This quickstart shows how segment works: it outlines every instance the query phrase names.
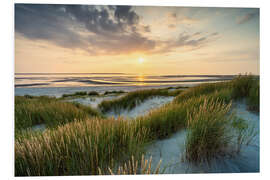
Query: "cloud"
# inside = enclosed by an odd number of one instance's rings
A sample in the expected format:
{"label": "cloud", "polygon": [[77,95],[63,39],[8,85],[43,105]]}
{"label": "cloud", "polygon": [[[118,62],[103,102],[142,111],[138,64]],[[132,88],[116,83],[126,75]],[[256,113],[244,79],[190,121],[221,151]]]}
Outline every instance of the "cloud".
{"label": "cloud", "polygon": [[182,46],[189,47],[198,47],[202,45],[207,42],[209,38],[207,37],[209,36],[200,36],[198,37],[194,35],[190,35],[186,33],[181,33],[179,36],[178,40],[172,44],[174,46],[178,48],[179,47],[184,47]]}
{"label": "cloud", "polygon": [[213,32],[215,33],[211,33],[210,36],[216,36],[220,34],[217,32]]}
{"label": "cloud", "polygon": [[200,35],[203,33],[201,32],[195,32],[193,35],[193,36]]}
{"label": "cloud", "polygon": [[194,34],[189,34],[185,32],[181,33],[180,32],[178,39],[169,41],[166,41],[162,43],[161,48],[153,52],[158,53],[168,53],[174,51],[179,48],[184,48],[187,50],[192,50],[200,48],[205,45],[215,40],[217,38],[213,37],[215,36],[219,33],[213,33],[209,35],[206,33],[198,32],[192,33]]}
{"label": "cloud", "polygon": [[160,19],[159,25],[167,25],[168,28],[173,29],[177,28],[177,26],[182,25],[188,25],[193,24],[198,22],[198,20],[197,19],[182,15],[180,15],[175,12],[170,12],[168,13],[167,14],[167,15]]}
{"label": "cloud", "polygon": [[35,5],[15,4],[15,31],[27,38],[33,40],[46,40],[65,48],[76,49],[82,49],[93,54],[103,54],[107,53],[111,54],[115,54],[126,51],[127,53],[133,51],[144,51],[155,47],[155,42],[143,36],[140,31],[150,32],[150,27],[146,26],[141,26],[138,24],[139,16],[132,10],[130,6],[101,6],[103,7],[95,6],[69,5]]}
{"label": "cloud", "polygon": [[[157,39],[152,39],[146,35],[151,32],[151,27],[148,25],[142,25],[140,16],[135,12],[131,6],[105,6],[71,5],[55,5],[33,4],[15,4],[15,32],[24,37],[33,41],[46,41],[65,48],[77,50],[82,50],[86,52],[90,55],[115,55],[133,53],[137,52],[144,53],[164,53],[173,51],[178,48],[185,47],[198,48],[209,41],[210,37],[198,32],[194,34],[180,34],[178,39],[174,39],[166,41],[162,41]],[[170,21],[174,22],[177,21],[183,22],[189,18],[185,17],[180,17],[175,13],[170,13]]]}
{"label": "cloud", "polygon": [[171,12],[167,14],[166,21],[171,24],[177,25],[178,24],[192,24],[198,22],[198,20],[187,16],[177,14],[176,12]]}
{"label": "cloud", "polygon": [[238,18],[236,21],[237,24],[243,24],[251,20],[260,14],[257,13],[259,12],[255,12],[251,13],[248,13],[243,16],[239,17]]}
{"label": "cloud", "polygon": [[144,30],[144,32],[151,32],[151,29],[149,25],[145,26],[143,26]]}
{"label": "cloud", "polygon": [[131,6],[116,6],[115,12],[115,16],[119,22],[120,21],[126,22],[130,25],[137,24],[139,20],[139,16],[133,11],[131,11]]}
{"label": "cloud", "polygon": [[84,48],[86,44],[80,36],[69,28],[68,25],[71,21],[65,18],[65,14],[58,7],[54,5],[27,5],[15,4],[15,31],[21,33],[25,37],[29,39],[36,40],[46,40],[51,41],[60,46],[70,48]]}
{"label": "cloud", "polygon": [[176,28],[176,25],[174,24],[169,24],[168,27],[172,29]]}

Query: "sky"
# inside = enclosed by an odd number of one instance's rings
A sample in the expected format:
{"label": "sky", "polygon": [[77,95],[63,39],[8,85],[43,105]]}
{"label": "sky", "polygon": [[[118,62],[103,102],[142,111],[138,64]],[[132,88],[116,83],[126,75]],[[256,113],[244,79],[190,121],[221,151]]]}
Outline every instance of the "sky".
{"label": "sky", "polygon": [[233,74],[246,73],[259,74],[259,37],[259,8],[222,8],[190,7],[134,6],[112,6],[72,5],[20,4],[15,4],[15,73],[125,73],[148,74]]}

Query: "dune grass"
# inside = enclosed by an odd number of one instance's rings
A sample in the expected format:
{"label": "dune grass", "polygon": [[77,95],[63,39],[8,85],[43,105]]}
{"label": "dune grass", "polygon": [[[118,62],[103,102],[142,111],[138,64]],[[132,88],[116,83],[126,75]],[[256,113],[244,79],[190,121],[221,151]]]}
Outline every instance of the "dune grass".
{"label": "dune grass", "polygon": [[236,116],[234,116],[232,122],[231,127],[232,125],[234,132],[232,132],[236,135],[234,136],[235,146],[235,152],[238,153],[240,152],[243,145],[249,145],[254,138],[259,132],[255,129],[255,126],[249,126],[246,120],[243,119]]}
{"label": "dune grass", "polygon": [[81,96],[86,96],[87,94],[87,92],[85,91],[78,91],[80,92],[76,92],[71,94],[63,94],[62,97],[64,98],[68,97]]}
{"label": "dune grass", "polygon": [[90,116],[100,116],[100,113],[90,107],[87,107],[79,104],[59,101],[58,99],[51,97],[44,96],[36,97],[31,97],[15,96],[15,129],[18,130],[29,128],[35,125],[41,124],[45,124],[49,128],[57,127],[58,125],[62,125],[69,122],[82,120]]}
{"label": "dune grass", "polygon": [[137,123],[130,123],[122,119],[104,119],[96,118],[83,121],[70,123],[52,130],[47,130],[41,135],[35,135],[28,138],[17,140],[15,143],[15,175],[19,176],[60,175],[81,175],[98,174],[98,167],[102,169],[109,167],[114,167],[114,161],[127,161],[133,154],[136,158],[141,153],[140,145],[147,139],[147,128],[138,128]]}
{"label": "dune grass", "polygon": [[143,154],[141,160],[135,160],[133,155],[131,159],[132,160],[130,160],[117,168],[111,169],[109,166],[107,169],[103,170],[99,168],[99,175],[109,174],[110,175],[127,175],[146,174],[159,174],[163,172],[160,170],[161,160],[155,168],[156,169],[152,170],[152,158],[151,156],[149,160],[144,158],[144,156]]}
{"label": "dune grass", "polygon": [[226,104],[221,101],[217,100],[209,100],[211,101],[206,101],[201,105],[197,111],[191,111],[188,116],[188,132],[186,146],[185,155],[187,160],[196,163],[210,162],[211,159],[217,157],[221,155],[225,155],[233,149],[229,150],[228,149],[229,144],[233,138],[230,134],[230,127],[232,117],[227,115],[230,110],[231,104],[232,103]]}
{"label": "dune grass", "polygon": [[[252,128],[249,128],[247,124],[240,120],[229,114],[231,104],[230,101],[234,100],[238,100],[242,98],[247,98],[249,108],[252,107],[258,110],[259,102],[259,82],[257,78],[251,75],[246,75],[242,76],[240,75],[231,81],[219,83],[202,85],[181,94],[176,99],[177,102],[182,101],[191,96],[195,97],[199,94],[206,94],[210,91],[215,92],[208,95],[213,98],[209,101],[204,101],[204,102],[197,111],[193,111],[189,112],[189,117],[187,125],[188,131],[185,155],[187,160],[196,163],[210,162],[212,158],[222,155],[235,153],[239,153],[243,143],[248,144],[256,134]],[[229,147],[231,144],[234,138],[238,139],[235,147]],[[232,129],[236,129],[236,133],[232,136]],[[203,93],[199,93],[200,89]]]}
{"label": "dune grass", "polygon": [[242,98],[246,98],[247,100],[248,109],[257,112],[259,112],[259,104],[260,96],[259,98],[260,90],[260,85],[259,78],[255,76],[249,75],[239,75],[239,76],[235,78],[231,81],[232,87],[232,98],[236,99],[237,100]]}
{"label": "dune grass", "polygon": [[71,94],[64,94],[63,93],[62,98],[67,98],[69,97],[72,98],[70,97],[75,98],[79,97],[94,96],[99,96],[99,93],[95,91],[88,91],[90,92],[83,91],[79,91]]}
{"label": "dune grass", "polygon": [[141,123],[143,127],[147,127],[149,130],[149,136],[152,139],[160,139],[168,137],[174,133],[179,130],[187,127],[188,113],[193,112],[197,112],[199,108],[204,102],[213,101],[223,101],[229,104],[230,96],[230,92],[227,88],[223,90],[217,91],[213,93],[208,95],[204,95],[197,97],[192,97],[180,103],[174,102],[165,105],[160,108],[150,111],[147,115],[137,118],[138,123]]}
{"label": "dune grass", "polygon": [[230,94],[230,98],[228,95],[227,101],[232,100],[237,100],[245,98],[247,98],[247,102],[250,110],[259,111],[259,81],[258,77],[251,75],[240,75],[231,80],[231,81],[212,83],[207,83],[196,86],[188,89],[189,90],[184,91],[174,99],[174,102],[180,103],[180,102],[190,98],[191,97],[196,97],[213,93],[216,91],[223,90],[223,92],[226,88],[227,94]]}
{"label": "dune grass", "polygon": [[254,81],[252,86],[249,91],[248,97],[247,98],[247,102],[249,109],[249,110],[257,112],[259,112],[260,106],[260,89],[259,80],[255,81]]}
{"label": "dune grass", "polygon": [[156,96],[173,96],[178,95],[181,91],[178,90],[176,93],[176,91],[170,92],[166,89],[147,89],[145,90],[140,90],[132,92],[131,92],[120,98],[113,100],[105,100],[99,104],[99,109],[103,112],[113,111],[117,111],[120,109],[127,109],[129,110],[133,108],[137,105],[150,98]]}
{"label": "dune grass", "polygon": [[99,96],[99,93],[95,91],[91,91],[86,94],[89,96]]}
{"label": "dune grass", "polygon": [[103,95],[114,94],[121,94],[126,92],[121,90],[117,91],[115,90],[113,91],[105,91]]}
{"label": "dune grass", "polygon": [[189,88],[189,86],[185,86],[179,85],[181,86],[172,87],[172,86],[165,88],[168,89],[184,89]]}
{"label": "dune grass", "polygon": [[176,130],[183,126],[173,126],[173,123],[177,124],[183,119],[181,118],[176,122],[170,112],[163,116],[172,122],[168,123],[162,119],[158,119],[158,115],[164,111],[173,112],[177,113],[177,104],[168,107],[164,107],[159,111],[154,112],[156,116],[149,115],[143,118],[133,121],[127,121],[124,119],[104,119],[98,118],[69,123],[61,127],[51,130],[47,130],[42,134],[27,134],[28,138],[21,138],[15,142],[15,171],[16,176],[37,175],[71,175],[98,174],[98,167],[106,170],[107,167],[114,167],[114,162],[125,162],[129,160],[128,158],[134,155],[136,159],[143,153],[143,144],[155,139],[165,137],[160,135],[166,134],[166,126]]}
{"label": "dune grass", "polygon": [[[72,122],[52,130],[47,130],[42,134],[27,134],[28,138],[21,138],[15,142],[15,176],[36,175],[75,175],[98,174],[99,170],[98,167],[105,171],[108,167],[115,168],[115,162],[120,163],[129,161],[131,156],[134,155],[136,160],[144,153],[143,149],[143,145],[154,140],[168,137],[178,130],[187,127],[188,113],[192,111],[195,115],[200,105],[213,98],[209,95],[191,98],[185,102],[181,103],[174,103],[168,104],[159,109],[154,110],[144,117],[140,117],[133,121],[128,121],[124,119],[110,119],[94,118],[78,122]],[[216,97],[220,96],[217,92]]]}
{"label": "dune grass", "polygon": [[251,75],[239,75],[230,82],[233,90],[232,95],[234,99],[238,99],[243,98],[248,96],[251,88],[254,86],[254,82],[256,81],[255,77]]}
{"label": "dune grass", "polygon": [[[227,115],[231,105],[231,101],[241,95],[233,96],[233,92],[236,94],[243,89],[239,88],[236,80],[232,86],[232,82],[226,82],[211,84],[200,85],[200,87],[193,87],[179,94],[172,103],[167,104],[158,109],[153,110],[148,114],[130,121],[122,118],[116,119],[113,118],[107,119],[100,117],[91,118],[87,117],[80,121],[71,122],[53,129],[49,129],[42,133],[26,133],[15,140],[15,176],[42,175],[80,175],[101,174],[124,174],[142,172],[140,168],[135,171],[130,171],[134,166],[125,167],[125,163],[129,162],[133,163],[140,160],[141,155],[144,153],[144,145],[154,140],[164,138],[183,128],[188,128],[188,139],[186,149],[186,156],[188,161],[194,162],[209,161],[213,158],[221,154],[229,153],[227,144],[232,140],[227,135],[227,128],[235,128],[232,126],[226,126],[232,122]],[[171,93],[163,90],[147,90],[130,93],[116,101],[110,101],[105,105],[101,105],[109,109],[115,107],[127,108],[134,107],[138,100],[142,101],[147,98],[156,95],[162,95],[167,96]],[[253,87],[251,87],[249,92],[240,97],[249,97]],[[72,103],[72,107],[81,110],[86,112]],[[55,102],[55,100],[47,99],[43,103],[47,101]],[[57,112],[62,110],[56,108],[52,108]],[[236,127],[242,127],[238,125],[234,123]],[[30,114],[35,114],[33,110]],[[135,160],[132,160],[132,155]],[[35,98],[29,100],[35,100]]]}
{"label": "dune grass", "polygon": [[216,83],[207,83],[203,84],[193,87],[190,88],[185,91],[179,95],[174,99],[174,102],[181,103],[183,101],[192,97],[198,97],[202,95],[205,95],[213,93],[216,91],[227,89],[230,89],[231,85],[230,82],[218,82]]}

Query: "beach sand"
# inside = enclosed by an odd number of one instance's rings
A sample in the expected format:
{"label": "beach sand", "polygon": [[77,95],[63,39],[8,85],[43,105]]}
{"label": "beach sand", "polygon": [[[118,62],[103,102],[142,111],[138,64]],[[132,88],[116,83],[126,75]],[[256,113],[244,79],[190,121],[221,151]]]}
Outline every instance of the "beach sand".
{"label": "beach sand", "polygon": [[[162,160],[161,169],[165,169],[164,173],[169,174],[192,173],[227,173],[250,172],[259,172],[259,152],[260,148],[259,143],[259,134],[258,134],[248,146],[243,146],[240,154],[233,158],[227,157],[222,158],[213,160],[210,165],[203,164],[202,166],[199,166],[185,162],[183,161],[183,157],[185,148],[185,144],[187,132],[186,130],[181,130],[173,135],[169,138],[161,140],[158,140],[154,142],[146,148],[146,154],[149,159],[152,155],[152,164],[153,170],[158,164],[161,158]],[[236,112],[236,116],[242,118],[247,121],[249,126],[254,126],[257,131],[259,132],[259,115],[247,111],[247,107],[245,102],[238,102],[234,104],[233,108]]]}

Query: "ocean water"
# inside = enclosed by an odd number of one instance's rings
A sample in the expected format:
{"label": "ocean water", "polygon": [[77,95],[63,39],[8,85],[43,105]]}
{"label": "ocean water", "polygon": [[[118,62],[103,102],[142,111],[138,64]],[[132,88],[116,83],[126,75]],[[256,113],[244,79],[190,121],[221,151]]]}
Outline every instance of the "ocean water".
{"label": "ocean water", "polygon": [[15,95],[23,95],[27,94],[32,95],[45,95],[54,96],[58,97],[65,93],[72,93],[78,91],[93,91],[104,92],[110,90],[118,90],[131,91],[140,89],[165,87],[182,85],[187,86],[192,86],[201,83],[222,81],[226,80],[230,80],[235,76],[229,75],[142,75],[134,74],[112,73],[15,73]]}

